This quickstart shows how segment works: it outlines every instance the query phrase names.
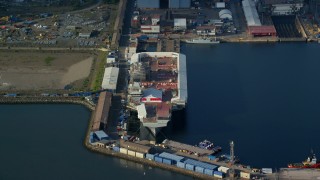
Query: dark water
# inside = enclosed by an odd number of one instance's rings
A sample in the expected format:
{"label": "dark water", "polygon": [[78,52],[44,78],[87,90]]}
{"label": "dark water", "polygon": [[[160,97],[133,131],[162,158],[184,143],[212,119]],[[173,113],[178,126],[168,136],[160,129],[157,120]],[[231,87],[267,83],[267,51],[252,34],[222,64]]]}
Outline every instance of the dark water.
{"label": "dark water", "polygon": [[[225,153],[229,153],[228,144],[230,140],[235,140],[235,152],[242,162],[253,166],[274,168],[284,166],[290,162],[302,162],[312,149],[320,156],[319,134],[320,118],[320,85],[319,81],[320,73],[319,44],[220,44],[215,46],[193,45],[182,46],[182,51],[187,55],[188,67],[188,88],[189,96],[185,119],[174,119],[172,128],[174,132],[167,132],[166,137],[192,144],[204,139],[209,139],[215,143],[223,146]],[[1,141],[0,150],[0,180],[5,179],[113,179],[187,179],[188,177],[155,168],[150,169],[146,166],[89,152],[82,145],[86,130],[90,112],[82,106],[72,105],[0,105],[0,137]]]}
{"label": "dark water", "polygon": [[165,179],[192,179],[188,177],[159,169],[146,166],[128,161],[110,157],[90,152],[83,145],[85,134],[90,113],[86,108],[76,105],[0,105],[0,137],[1,141],[0,150],[0,180],[17,180],[26,179],[39,180],[46,179],[51,180],[64,179],[68,180],[75,179],[101,179],[152,179],[156,180]]}
{"label": "dark water", "polygon": [[202,45],[184,45],[182,51],[186,54],[188,63],[188,100],[187,119],[181,130],[169,135],[170,138],[189,143],[194,144],[203,139],[208,139],[224,147],[225,153],[229,153],[228,144],[230,140],[235,141],[235,153],[244,164],[261,167],[283,167],[292,162],[300,162],[305,159],[312,149],[320,156],[319,130],[320,124],[320,85],[319,81],[320,75],[320,61],[319,44],[291,43],[293,44],[222,44],[210,46]]}

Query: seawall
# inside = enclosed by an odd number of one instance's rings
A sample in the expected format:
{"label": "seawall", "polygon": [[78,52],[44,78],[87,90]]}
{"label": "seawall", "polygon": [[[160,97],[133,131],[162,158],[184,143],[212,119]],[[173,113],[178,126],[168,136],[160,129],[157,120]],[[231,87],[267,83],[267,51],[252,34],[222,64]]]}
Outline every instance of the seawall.
{"label": "seawall", "polygon": [[0,104],[79,104],[84,106],[88,108],[89,110],[94,111],[95,109],[95,105],[92,104],[85,100],[84,98],[80,97],[25,97],[21,96],[23,97],[0,97]]}

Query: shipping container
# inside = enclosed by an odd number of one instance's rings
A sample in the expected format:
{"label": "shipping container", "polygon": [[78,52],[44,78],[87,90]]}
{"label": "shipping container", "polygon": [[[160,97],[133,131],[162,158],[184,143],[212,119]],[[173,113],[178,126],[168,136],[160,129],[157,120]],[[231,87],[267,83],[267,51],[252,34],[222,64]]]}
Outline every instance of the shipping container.
{"label": "shipping container", "polygon": [[154,158],[156,159],[153,159],[157,162],[158,162],[162,163],[163,159],[163,158],[155,156]]}
{"label": "shipping container", "polygon": [[240,176],[241,178],[250,179],[250,173],[244,172],[240,172]]}
{"label": "shipping container", "polygon": [[194,171],[195,167],[194,165],[190,164],[186,164],[185,168],[188,170],[190,170]]}
{"label": "shipping container", "polygon": [[151,154],[147,153],[146,155],[146,159],[153,160],[154,160],[155,155],[153,154]]}
{"label": "shipping container", "polygon": [[140,8],[160,8],[160,0],[137,0],[137,7]]}
{"label": "shipping container", "polygon": [[173,160],[169,159],[167,159],[163,158],[163,163],[165,164],[172,165],[173,164]]}
{"label": "shipping container", "polygon": [[120,148],[116,146],[114,148],[113,146],[113,151],[118,152],[120,152]]}
{"label": "shipping container", "polygon": [[201,173],[203,174],[204,172],[204,168],[202,167],[196,166],[195,169],[196,172]]}
{"label": "shipping container", "polygon": [[134,151],[128,150],[128,155],[132,156],[136,156],[136,152]]}
{"label": "shipping container", "polygon": [[209,160],[215,160],[217,158],[215,156],[211,155],[208,156]]}
{"label": "shipping container", "polygon": [[223,176],[225,175],[221,172],[219,171],[214,171],[214,177],[221,178],[225,177]]}
{"label": "shipping container", "polygon": [[128,152],[129,151],[125,148],[120,148],[120,153],[127,154]]}
{"label": "shipping container", "polygon": [[209,169],[205,169],[204,172],[204,174],[212,176],[214,175],[214,171]]}
{"label": "shipping container", "polygon": [[185,169],[185,163],[181,162],[177,162],[177,167]]}
{"label": "shipping container", "polygon": [[145,158],[145,154],[143,153],[136,152],[136,157],[139,158]]}
{"label": "shipping container", "polygon": [[221,165],[218,169],[218,171],[225,173],[228,173],[229,169],[229,168],[222,166]]}

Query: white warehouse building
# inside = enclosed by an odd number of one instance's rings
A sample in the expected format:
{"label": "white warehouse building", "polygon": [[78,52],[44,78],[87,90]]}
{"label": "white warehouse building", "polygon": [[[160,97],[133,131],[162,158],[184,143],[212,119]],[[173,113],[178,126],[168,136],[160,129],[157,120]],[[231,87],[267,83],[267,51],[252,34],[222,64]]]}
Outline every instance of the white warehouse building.
{"label": "white warehouse building", "polygon": [[119,68],[115,67],[109,67],[105,68],[105,69],[102,85],[101,84],[102,89],[106,89],[111,91],[114,92],[115,92],[117,86],[117,82],[119,73]]}

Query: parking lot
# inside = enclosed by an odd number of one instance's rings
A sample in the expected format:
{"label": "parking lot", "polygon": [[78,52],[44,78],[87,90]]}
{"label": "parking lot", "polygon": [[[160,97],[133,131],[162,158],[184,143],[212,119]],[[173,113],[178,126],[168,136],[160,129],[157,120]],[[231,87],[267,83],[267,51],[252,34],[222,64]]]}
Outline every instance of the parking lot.
{"label": "parking lot", "polygon": [[113,25],[116,14],[117,5],[101,5],[90,9],[78,12],[73,12],[61,14],[44,13],[42,18],[26,20],[22,19],[17,23],[8,23],[0,27],[0,43],[4,46],[24,46],[47,47],[101,47],[107,46],[110,41]]}

